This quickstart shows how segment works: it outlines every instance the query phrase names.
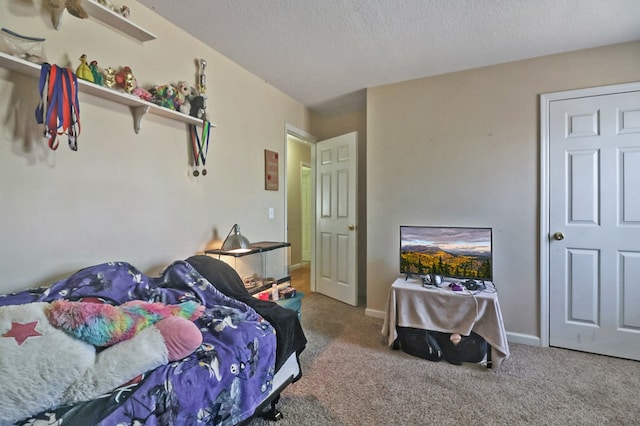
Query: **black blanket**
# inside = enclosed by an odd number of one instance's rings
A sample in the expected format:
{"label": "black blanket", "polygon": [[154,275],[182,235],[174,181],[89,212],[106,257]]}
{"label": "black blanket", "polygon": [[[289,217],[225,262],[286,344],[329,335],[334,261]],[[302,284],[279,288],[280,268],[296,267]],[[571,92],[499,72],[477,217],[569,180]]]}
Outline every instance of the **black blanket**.
{"label": "black blanket", "polygon": [[230,297],[241,301],[250,306],[271,324],[276,331],[276,339],[277,343],[275,368],[277,372],[283,364],[292,353],[300,354],[306,346],[307,341],[296,312],[290,309],[285,308],[271,301],[261,300],[254,297],[247,291],[242,280],[235,270],[223,261],[204,255],[197,255],[187,258],[186,262],[190,264],[222,293]]}

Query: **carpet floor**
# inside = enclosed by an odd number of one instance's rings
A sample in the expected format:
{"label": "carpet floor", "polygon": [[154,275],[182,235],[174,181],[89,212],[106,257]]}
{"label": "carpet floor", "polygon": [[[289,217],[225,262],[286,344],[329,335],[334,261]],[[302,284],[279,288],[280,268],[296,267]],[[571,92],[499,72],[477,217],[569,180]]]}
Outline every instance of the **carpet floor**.
{"label": "carpet floor", "polygon": [[[303,371],[302,378],[284,390],[278,406],[284,417],[277,426],[300,425],[518,425],[640,425],[640,362],[595,355],[556,348],[542,348],[519,344],[510,344],[511,355],[496,372],[478,364],[451,365],[445,362],[430,362],[387,347],[381,332],[382,320],[365,316],[363,308],[355,308],[314,292],[303,299],[302,322],[309,343],[300,358]],[[251,426],[265,426],[273,423],[260,419],[251,421]]]}

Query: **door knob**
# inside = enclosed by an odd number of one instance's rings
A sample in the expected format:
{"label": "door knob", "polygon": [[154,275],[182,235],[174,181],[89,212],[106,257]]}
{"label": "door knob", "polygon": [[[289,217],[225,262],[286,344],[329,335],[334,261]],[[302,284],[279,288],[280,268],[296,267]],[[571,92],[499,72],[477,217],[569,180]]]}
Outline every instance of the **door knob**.
{"label": "door knob", "polygon": [[561,232],[556,232],[553,234],[553,238],[556,240],[563,240],[564,238],[564,234]]}
{"label": "door knob", "polygon": [[348,225],[347,228],[347,230],[352,231],[354,231],[356,229],[356,225],[350,224],[352,225]]}

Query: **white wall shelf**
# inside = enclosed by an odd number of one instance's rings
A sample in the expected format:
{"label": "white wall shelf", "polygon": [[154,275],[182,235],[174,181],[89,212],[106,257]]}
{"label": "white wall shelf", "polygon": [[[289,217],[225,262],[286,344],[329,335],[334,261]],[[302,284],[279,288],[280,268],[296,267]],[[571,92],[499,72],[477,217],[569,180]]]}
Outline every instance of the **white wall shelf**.
{"label": "white wall shelf", "polygon": [[[108,25],[142,42],[144,42],[156,39],[155,35],[143,28],[137,25],[128,19],[114,12],[108,8],[92,0],[83,1],[83,6],[89,16],[99,20]],[[61,26],[62,17],[65,13],[63,8],[62,10],[52,10],[52,19],[54,27],[59,30]]]}
{"label": "white wall shelf", "polygon": [[[129,106],[134,120],[134,132],[139,133],[142,117],[148,112],[167,118],[198,126],[202,126],[202,119],[185,114],[159,106],[150,102],[145,101],[135,96],[121,92],[80,79],[78,79],[78,85],[80,93],[86,93],[106,99],[121,104]],[[0,52],[0,67],[39,79],[41,69],[40,65]],[[210,127],[217,127],[212,122]]]}

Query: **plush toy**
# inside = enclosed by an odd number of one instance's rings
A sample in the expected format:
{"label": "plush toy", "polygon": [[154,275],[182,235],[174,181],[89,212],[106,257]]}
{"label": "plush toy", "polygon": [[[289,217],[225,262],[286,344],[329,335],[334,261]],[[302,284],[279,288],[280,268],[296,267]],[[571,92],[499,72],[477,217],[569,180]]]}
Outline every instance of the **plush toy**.
{"label": "plush toy", "polygon": [[191,109],[190,101],[189,97],[191,93],[191,89],[186,81],[180,81],[176,86],[176,95],[174,99],[174,103],[175,109],[185,114],[189,114]]}
{"label": "plush toy", "polygon": [[170,84],[165,85],[156,85],[151,88],[150,92],[152,95],[152,102],[160,106],[173,110],[175,110],[175,99],[177,92],[177,88]]}
{"label": "plush toy", "polygon": [[27,417],[58,406],[93,399],[107,392],[147,371],[188,356],[202,344],[202,334],[192,321],[202,315],[204,307],[194,302],[185,302],[179,305],[168,305],[135,301],[118,306],[104,304],[59,300],[50,303],[42,302],[0,307],[0,425],[8,425]]}
{"label": "plush toy", "polygon": [[135,77],[130,67],[126,66],[120,69],[115,75],[115,79],[116,87],[122,90],[127,93],[132,94],[142,99],[148,101],[152,101],[153,95],[148,91],[139,86]]}
{"label": "plush toy", "polygon": [[66,8],[69,13],[74,16],[79,18],[84,19],[88,18],[88,14],[82,5],[82,0],[48,0],[47,4],[54,9],[60,10]]}
{"label": "plush toy", "polygon": [[190,98],[190,115],[202,119],[207,119],[205,105],[205,97],[201,95],[195,95]]}
{"label": "plush toy", "polygon": [[127,93],[131,93],[135,86],[134,84],[135,78],[130,67],[126,66],[120,68],[115,74],[115,87]]}

